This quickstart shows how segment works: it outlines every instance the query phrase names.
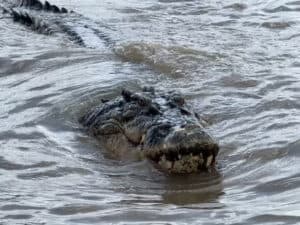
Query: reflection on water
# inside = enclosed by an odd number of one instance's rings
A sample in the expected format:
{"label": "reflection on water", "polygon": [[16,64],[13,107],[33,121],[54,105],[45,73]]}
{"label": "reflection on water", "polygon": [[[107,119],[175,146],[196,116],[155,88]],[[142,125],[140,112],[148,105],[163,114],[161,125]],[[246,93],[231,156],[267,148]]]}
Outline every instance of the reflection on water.
{"label": "reflection on water", "polygon": [[[53,224],[107,224],[297,224],[300,220],[300,200],[297,194],[300,190],[299,169],[299,134],[300,118],[299,91],[300,79],[299,40],[300,34],[299,3],[294,0],[237,2],[231,0],[219,1],[179,1],[171,0],[123,1],[105,0],[100,3],[94,0],[85,1],[69,0],[63,3],[56,0],[52,2],[84,14],[87,25],[96,27],[115,46],[107,45],[93,36],[93,48],[80,47],[64,38],[62,34],[49,36],[39,35],[7,18],[0,18],[0,87],[0,194],[0,224]],[[108,152],[95,140],[83,132],[77,121],[80,116],[103,99],[108,99],[117,96],[123,87],[138,91],[144,85],[151,85],[164,89],[176,89],[182,92],[208,124],[208,129],[219,141],[221,149],[216,170],[198,174],[175,176],[162,173],[147,161],[134,158],[116,158]],[[74,27],[77,23],[76,18],[69,22],[67,15],[62,22],[68,22]],[[84,40],[90,40],[88,31]]]}
{"label": "reflection on water", "polygon": [[[185,205],[189,205],[189,207],[194,207],[207,209],[214,208],[220,208],[224,205],[220,203],[219,198],[223,193],[223,189],[222,178],[221,174],[217,171],[210,171],[209,173],[205,172],[205,173],[186,175],[184,176],[171,176],[167,178],[165,187],[166,191],[162,194],[163,202],[167,204]],[[205,204],[198,204],[203,203]]]}

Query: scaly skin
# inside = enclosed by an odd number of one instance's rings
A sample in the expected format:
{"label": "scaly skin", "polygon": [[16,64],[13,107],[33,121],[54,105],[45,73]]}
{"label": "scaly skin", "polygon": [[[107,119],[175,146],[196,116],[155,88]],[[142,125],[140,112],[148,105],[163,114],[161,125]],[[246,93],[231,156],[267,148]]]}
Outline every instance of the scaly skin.
{"label": "scaly skin", "polygon": [[[58,33],[66,34],[66,37],[79,46],[86,47],[86,45],[83,40],[81,36],[75,31],[73,27],[64,22],[64,19],[67,18],[71,19],[75,17],[80,21],[80,19],[83,19],[81,15],[74,12],[70,11],[63,7],[61,8],[53,4],[51,4],[47,1],[44,3],[38,0],[19,0],[9,1],[3,0],[4,4],[0,4],[0,8],[4,14],[9,16],[5,18],[12,18],[14,22],[22,25],[38,33],[46,35],[52,35]],[[77,25],[80,27],[83,25]]]}
{"label": "scaly skin", "polygon": [[[152,88],[147,88],[141,93],[133,93],[127,90],[122,91],[122,97],[107,102],[91,111],[81,118],[81,123],[109,149],[116,152],[124,152],[134,149],[139,151],[147,158],[163,169],[175,173],[188,173],[195,172],[213,165],[218,153],[218,145],[208,133],[201,124],[199,116],[191,109],[180,94],[173,92],[169,92],[165,93],[156,91]],[[82,38],[73,28],[64,21],[65,17],[75,17],[77,23],[73,24],[80,27],[84,30],[92,32],[108,43],[112,41],[95,28],[91,29],[86,25],[79,23],[84,17],[75,13],[70,13],[64,8],[60,8],[47,2],[42,3],[38,0],[29,0],[9,1],[3,0],[4,5],[0,4],[4,14],[9,14],[12,19],[16,22],[24,25],[39,33],[50,35],[54,33],[63,33],[67,35],[70,40],[81,46],[87,46]],[[41,12],[41,17],[35,14],[30,12]]]}
{"label": "scaly skin", "polygon": [[175,92],[163,92],[157,91],[152,88],[146,88],[140,93],[134,93],[127,90],[122,90],[122,96],[110,101],[106,101],[102,104],[89,112],[80,119],[81,124],[93,135],[97,138],[110,150],[115,152],[122,151],[129,151],[133,149],[140,151],[143,155],[164,170],[173,173],[191,173],[206,169],[214,165],[219,148],[217,143],[207,132],[201,124],[201,120],[196,112],[195,113],[180,94]]}

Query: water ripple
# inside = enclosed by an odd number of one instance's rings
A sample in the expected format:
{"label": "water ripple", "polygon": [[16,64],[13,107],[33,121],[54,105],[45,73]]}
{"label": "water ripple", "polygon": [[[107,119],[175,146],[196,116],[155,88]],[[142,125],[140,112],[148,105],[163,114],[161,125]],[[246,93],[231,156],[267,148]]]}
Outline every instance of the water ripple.
{"label": "water ripple", "polygon": [[[61,34],[50,36],[39,35],[7,18],[0,18],[1,39],[0,76],[0,177],[0,224],[52,224],[83,224],[256,224],[260,223],[296,224],[299,220],[299,146],[300,109],[299,100],[299,1],[293,0],[240,2],[229,0],[219,1],[167,0],[127,1],[105,0],[100,3],[94,0],[61,2],[57,0],[51,2],[84,14],[86,19],[79,21],[101,32],[100,36],[113,40],[116,45],[105,48],[87,49],[72,44]],[[115,157],[98,142],[83,132],[77,120],[83,113],[99,103],[102,98],[109,99],[119,95],[123,87],[139,91],[143,85],[152,85],[164,90],[174,89],[181,91],[207,122],[207,128],[220,142],[220,151],[216,170],[184,176],[172,176],[162,173],[146,160],[139,161],[130,154],[125,158]],[[76,24],[76,13],[72,18],[72,24]],[[57,15],[47,14],[51,18]]]}
{"label": "water ripple", "polygon": [[51,178],[62,177],[66,176],[70,174],[83,175],[88,175],[92,174],[92,172],[86,169],[82,168],[61,167],[59,167],[54,170],[50,170],[41,172],[23,173],[18,175],[18,178],[27,180],[38,179]]}

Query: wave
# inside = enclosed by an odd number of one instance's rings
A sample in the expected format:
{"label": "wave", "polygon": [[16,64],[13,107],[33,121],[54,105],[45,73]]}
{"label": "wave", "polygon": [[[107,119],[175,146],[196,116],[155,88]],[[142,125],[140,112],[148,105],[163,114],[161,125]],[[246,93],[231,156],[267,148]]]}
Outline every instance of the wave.
{"label": "wave", "polygon": [[175,77],[180,77],[185,76],[189,74],[191,75],[198,71],[201,67],[205,67],[210,66],[214,64],[220,63],[224,56],[218,53],[213,53],[202,50],[198,50],[186,47],[178,46],[165,46],[161,44],[154,43],[132,42],[133,43],[122,44],[115,47],[114,50],[115,54],[123,60],[139,64],[145,64],[159,73],[171,75]]}

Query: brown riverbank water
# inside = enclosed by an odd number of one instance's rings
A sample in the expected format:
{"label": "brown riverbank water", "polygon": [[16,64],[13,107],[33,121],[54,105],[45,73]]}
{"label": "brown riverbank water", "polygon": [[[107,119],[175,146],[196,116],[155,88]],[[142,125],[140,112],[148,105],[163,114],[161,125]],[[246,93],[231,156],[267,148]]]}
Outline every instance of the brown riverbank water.
{"label": "brown riverbank water", "polygon": [[[300,164],[300,57],[300,2],[295,0],[264,1],[256,0],[246,2],[229,0],[219,1],[132,0],[128,1],[107,0],[103,1],[56,0],[51,2],[83,14],[99,30],[112,41],[109,45],[86,34],[85,40],[90,40],[90,48],[77,46],[66,39],[63,34],[48,36],[38,34],[5,18],[0,20],[0,224],[189,224],[300,224]],[[181,176],[168,176],[156,170],[149,162],[115,158],[81,130],[77,121],[82,112],[100,102],[100,98],[109,98],[117,95],[124,86],[138,91],[144,84],[165,89],[175,89],[181,91],[209,124],[209,132],[218,139],[221,148],[216,172]]]}

